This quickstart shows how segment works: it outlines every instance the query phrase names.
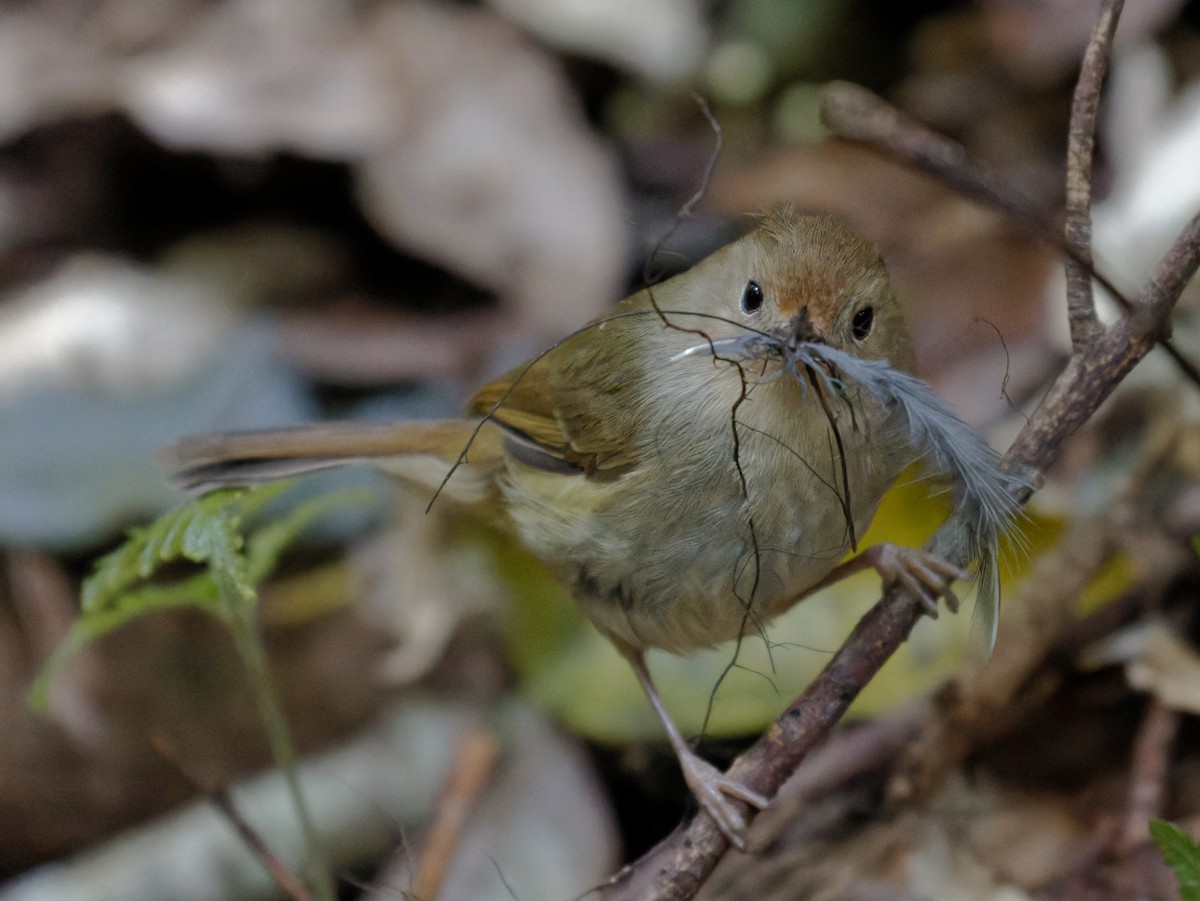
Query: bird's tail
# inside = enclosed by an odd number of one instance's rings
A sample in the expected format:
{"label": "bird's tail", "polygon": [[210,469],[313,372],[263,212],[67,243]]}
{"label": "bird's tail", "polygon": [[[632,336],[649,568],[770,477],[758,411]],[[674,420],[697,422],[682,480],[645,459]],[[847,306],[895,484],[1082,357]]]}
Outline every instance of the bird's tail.
{"label": "bird's tail", "polygon": [[157,459],[175,486],[194,494],[222,487],[242,487],[346,464],[368,463],[425,487],[440,488],[453,468],[461,466],[465,471],[446,485],[461,500],[468,500],[472,483],[477,483],[497,458],[499,442],[492,426],[477,432],[476,423],[463,419],[406,422],[384,425],[353,423],[312,424],[273,430],[226,433],[187,437],[159,452]]}

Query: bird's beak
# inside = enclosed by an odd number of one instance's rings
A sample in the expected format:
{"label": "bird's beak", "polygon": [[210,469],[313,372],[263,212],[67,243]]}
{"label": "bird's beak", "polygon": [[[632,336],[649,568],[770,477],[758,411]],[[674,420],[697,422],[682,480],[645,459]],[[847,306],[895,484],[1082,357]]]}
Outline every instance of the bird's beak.
{"label": "bird's beak", "polygon": [[809,309],[807,305],[798,311],[786,328],[786,336],[790,343],[821,341],[819,333],[809,314]]}
{"label": "bird's beak", "polygon": [[691,356],[708,355],[745,360],[784,356],[789,348],[794,348],[803,343],[824,343],[808,315],[808,307],[804,306],[789,322],[768,331],[754,331],[747,329],[742,335],[726,338],[709,340],[690,347],[670,358],[670,362],[675,362]]}
{"label": "bird's beak", "polygon": [[743,335],[706,341],[683,350],[670,358],[668,362],[676,362],[691,356],[706,355],[717,357],[740,359],[760,358],[774,352],[779,346],[778,341],[771,335],[755,332],[748,332]]}

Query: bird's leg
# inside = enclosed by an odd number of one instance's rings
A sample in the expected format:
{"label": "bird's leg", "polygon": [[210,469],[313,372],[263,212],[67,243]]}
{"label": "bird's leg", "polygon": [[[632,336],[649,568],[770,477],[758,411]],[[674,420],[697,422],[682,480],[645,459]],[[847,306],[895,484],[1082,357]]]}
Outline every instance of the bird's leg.
{"label": "bird's leg", "polygon": [[618,644],[618,648],[630,663],[666,733],[679,762],[686,782],[701,807],[713,820],[732,845],[739,850],[745,850],[746,818],[726,796],[738,799],[759,809],[765,808],[769,803],[768,799],[724,775],[718,769],[691,750],[663,705],[646,664],[641,650]]}
{"label": "bird's leg", "polygon": [[899,584],[911,592],[921,604],[924,611],[932,618],[938,618],[938,597],[944,597],[951,612],[957,612],[960,605],[958,598],[951,589],[951,581],[970,578],[968,572],[927,551],[890,543],[881,543],[872,546],[834,568],[824,578],[804,592],[806,596],[869,567],[878,571],[886,589]]}

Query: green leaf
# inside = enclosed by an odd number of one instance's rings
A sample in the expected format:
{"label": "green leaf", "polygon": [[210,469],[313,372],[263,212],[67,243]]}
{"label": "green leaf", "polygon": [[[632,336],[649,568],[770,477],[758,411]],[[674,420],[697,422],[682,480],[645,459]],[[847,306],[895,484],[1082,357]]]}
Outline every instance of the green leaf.
{"label": "green leaf", "polygon": [[212,492],[162,516],[150,526],[131,530],[125,542],[118,548],[98,561],[92,574],[83,584],[81,604],[85,615],[111,606],[132,586],[151,577],[161,565],[182,559],[205,564],[227,573],[242,597],[251,600],[254,592],[245,573],[240,524],[243,516],[277,495],[286,487],[286,483],[276,483],[253,491],[227,490]]}
{"label": "green leaf", "polygon": [[1174,871],[1179,883],[1181,897],[1186,901],[1200,901],[1200,845],[1186,833],[1170,822],[1159,819],[1151,819],[1149,826],[1151,834],[1168,866]]}
{"label": "green leaf", "polygon": [[[371,502],[369,491],[340,491],[311,498],[243,538],[242,521],[259,511],[289,486],[284,481],[248,490],[223,490],[210,493],[162,516],[151,525],[131,530],[124,544],[97,562],[93,573],[82,586],[81,616],[38,673],[28,695],[30,705],[42,710],[47,702],[50,683],[65,663],[91,642],[135,618],[153,612],[192,606],[227,620],[234,611],[227,605],[254,602],[259,584],[273,570],[284,550],[311,524],[333,508]],[[205,571],[169,585],[137,585],[153,576],[162,565],[185,561],[205,565]]]}
{"label": "green leaf", "polygon": [[201,573],[170,586],[148,586],[127,591],[113,603],[101,609],[86,612],[73,624],[66,637],[41,666],[28,692],[27,701],[36,710],[46,709],[50,684],[61,669],[73,656],[93,641],[123,625],[138,616],[153,612],[191,606],[217,613],[220,607],[220,597],[216,584],[208,573]]}

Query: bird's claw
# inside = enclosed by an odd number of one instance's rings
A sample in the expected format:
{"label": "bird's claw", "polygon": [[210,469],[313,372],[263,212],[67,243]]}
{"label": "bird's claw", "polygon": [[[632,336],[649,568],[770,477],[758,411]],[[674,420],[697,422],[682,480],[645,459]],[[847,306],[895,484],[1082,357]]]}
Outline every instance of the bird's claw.
{"label": "bird's claw", "polygon": [[885,543],[873,546],[865,551],[872,567],[876,569],[887,587],[898,584],[904,587],[918,600],[924,612],[935,620],[939,614],[938,597],[944,598],[951,612],[957,612],[960,606],[959,599],[950,586],[953,581],[968,579],[971,575],[961,568],[930,552],[898,545]]}
{"label": "bird's claw", "polygon": [[760,810],[769,805],[769,799],[724,775],[714,766],[689,751],[686,757],[681,756],[680,763],[685,780],[700,806],[712,819],[726,839],[739,851],[745,851],[747,822],[744,815],[730,799],[734,798]]}

